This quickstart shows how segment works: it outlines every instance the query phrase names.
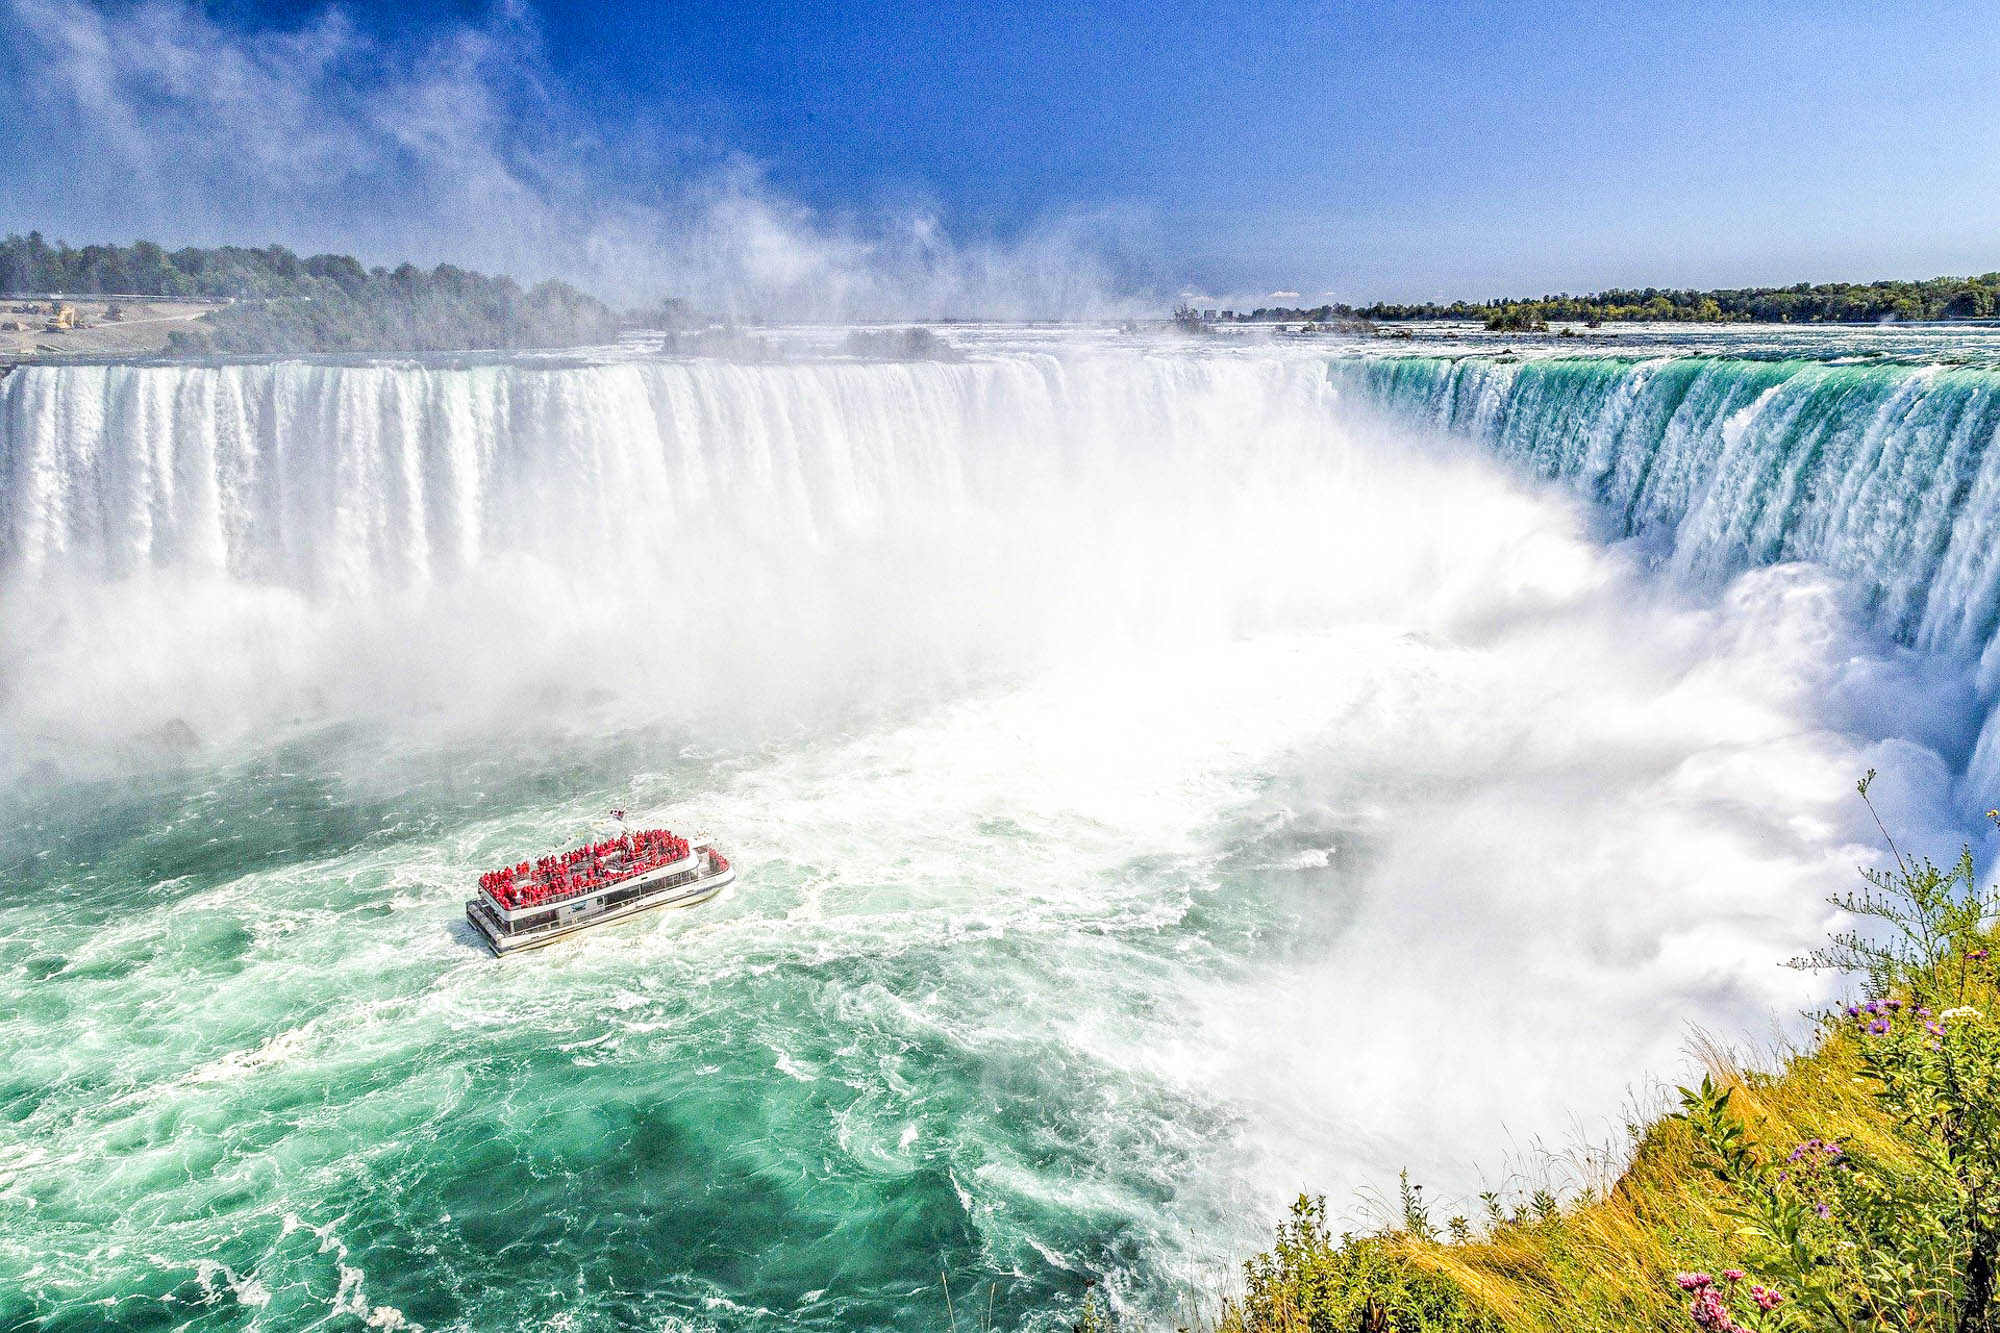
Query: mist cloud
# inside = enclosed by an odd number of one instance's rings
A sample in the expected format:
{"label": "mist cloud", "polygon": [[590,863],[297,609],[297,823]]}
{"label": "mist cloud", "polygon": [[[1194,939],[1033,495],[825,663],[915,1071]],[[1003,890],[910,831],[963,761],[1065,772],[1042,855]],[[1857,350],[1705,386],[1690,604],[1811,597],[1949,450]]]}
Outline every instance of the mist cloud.
{"label": "mist cloud", "polygon": [[531,12],[511,5],[409,44],[381,40],[332,7],[285,31],[241,32],[170,0],[106,10],[77,0],[0,0],[6,31],[0,38],[0,114],[19,129],[0,151],[0,196],[9,229],[37,228],[75,243],[143,237],[174,245],[283,243],[301,251],[347,250],[374,262],[453,262],[533,278],[562,275],[624,305],[676,294],[720,312],[823,319],[975,315],[1028,318],[1119,313],[1146,305],[1137,264],[1120,254],[1147,225],[1139,214],[1100,208],[1050,217],[1008,238],[955,236],[937,209],[830,218],[775,189],[756,159],[634,116],[618,125],[586,111],[551,71]]}

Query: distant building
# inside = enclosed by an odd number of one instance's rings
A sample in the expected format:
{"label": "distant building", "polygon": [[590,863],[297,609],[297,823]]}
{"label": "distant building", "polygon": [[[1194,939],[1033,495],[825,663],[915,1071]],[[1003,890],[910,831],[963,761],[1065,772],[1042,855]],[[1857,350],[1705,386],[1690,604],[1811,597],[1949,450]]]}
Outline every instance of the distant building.
{"label": "distant building", "polygon": [[1217,317],[1217,311],[1211,308],[1202,310],[1202,317],[1205,322],[1214,322]]}

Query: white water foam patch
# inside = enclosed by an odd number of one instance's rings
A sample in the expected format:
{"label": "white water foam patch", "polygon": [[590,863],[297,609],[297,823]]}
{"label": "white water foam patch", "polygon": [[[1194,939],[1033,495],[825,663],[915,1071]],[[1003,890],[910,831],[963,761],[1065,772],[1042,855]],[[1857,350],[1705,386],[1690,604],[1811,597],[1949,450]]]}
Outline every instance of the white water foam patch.
{"label": "white water foam patch", "polygon": [[[981,1050],[1020,1042],[1085,1053],[1102,1112],[1086,1125],[1090,1174],[1051,1179],[988,1140],[966,1185],[968,1213],[992,1220],[1059,1206],[1144,1232],[1164,1273],[1188,1234],[1249,1243],[1298,1188],[1348,1189],[1411,1164],[1440,1189],[1469,1194],[1523,1145],[1584,1125],[1604,1134],[1644,1078],[1680,1075],[1689,1027],[1760,1036],[1823,994],[1827,983],[1778,966],[1822,937],[1831,917],[1821,898],[1871,855],[1849,785],[1863,767],[1881,767],[1906,827],[1937,828],[1949,782],[1931,751],[1823,726],[1926,702],[1924,682],[1856,668],[1867,641],[1845,626],[1832,586],[1796,567],[1749,575],[1717,611],[1675,611],[1585,559],[1589,577],[1541,590],[1562,612],[1451,640],[1378,629],[1265,638],[1158,661],[1053,675],[1019,692],[777,765],[705,806],[764,856],[837,866],[807,934],[791,916],[752,914],[703,932],[701,948],[826,961],[882,948],[945,947],[969,925],[1037,939],[1047,967],[995,981],[990,992],[886,1011],[905,1037]],[[1269,914],[1217,868],[1276,788],[1356,832],[1371,868],[1285,901],[1258,934],[1332,941],[1328,950],[1239,951],[1196,934],[1164,952],[1143,939],[1182,931],[1195,910]],[[1166,855],[1195,868],[1179,890],[1121,870],[1126,857]],[[886,1107],[878,1144],[909,1122]],[[884,902],[882,855],[892,855],[896,891]],[[989,838],[996,823],[1028,837]]]}
{"label": "white water foam patch", "polygon": [[[1842,680],[1843,664],[1797,633],[1798,595],[1831,599],[1824,584],[1800,590],[1797,570],[1749,577],[1730,610],[1747,624],[1710,623],[1700,657],[1573,635],[1454,671],[1408,664],[1418,689],[1385,691],[1376,715],[1314,747],[1324,768],[1306,782],[1335,808],[1376,807],[1376,850],[1352,904],[1307,903],[1300,915],[1337,911],[1343,918],[1329,953],[1205,997],[1221,1051],[1213,1077],[1246,1092],[1240,1122],[1265,1205],[1307,1183],[1336,1192],[1360,1175],[1382,1186],[1399,1166],[1458,1200],[1533,1163],[1535,1145],[1615,1141],[1622,1107],[1646,1100],[1647,1081],[1684,1075],[1691,1029],[1738,1041],[1799,1032],[1798,1013],[1824,999],[1831,982],[1780,967],[1822,940],[1837,918],[1821,899],[1878,854],[1849,792],[1854,775],[1878,766],[1897,795],[1892,820],[1942,842],[1952,837],[1950,772],[1933,752],[1901,741],[1874,742],[1820,725],[1828,695],[1859,694],[1877,709],[1896,703],[1874,680]],[[1376,733],[1398,753],[1355,742]]]}
{"label": "white water foam patch", "polygon": [[204,1293],[213,1298],[226,1288],[237,1304],[254,1310],[269,1305],[272,1298],[271,1292],[253,1277],[238,1274],[226,1265],[210,1260],[201,1260],[196,1264],[197,1279]]}
{"label": "white water foam patch", "polygon": [[404,1330],[408,1333],[423,1333],[422,1326],[411,1322],[396,1307],[370,1304],[366,1289],[367,1275],[361,1268],[350,1262],[351,1250],[336,1230],[337,1222],[315,1226],[290,1213],[283,1220],[281,1236],[299,1230],[307,1230],[319,1239],[319,1254],[333,1256],[339,1277],[338,1286],[329,1305],[329,1315],[359,1318],[365,1327],[389,1330]]}

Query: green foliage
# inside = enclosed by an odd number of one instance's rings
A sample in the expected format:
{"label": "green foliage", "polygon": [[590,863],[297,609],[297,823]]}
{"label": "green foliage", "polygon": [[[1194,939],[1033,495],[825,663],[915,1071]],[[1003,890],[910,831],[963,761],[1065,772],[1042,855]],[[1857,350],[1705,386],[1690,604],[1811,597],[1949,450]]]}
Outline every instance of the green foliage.
{"label": "green foliage", "polygon": [[546,281],[523,293],[511,279],[470,273],[443,264],[428,274],[406,265],[390,274],[378,269],[346,288],[329,279],[315,295],[234,304],[205,316],[197,329],[173,333],[169,350],[190,354],[279,354],[337,352],[404,354],[473,349],[575,346],[612,340],[618,327],[609,310],[594,299],[562,282]]}
{"label": "green foliage", "polygon": [[[1498,1333],[1499,1325],[1476,1312],[1458,1285],[1405,1263],[1390,1241],[1395,1234],[1365,1237],[1335,1236],[1327,1229],[1325,1199],[1302,1196],[1292,1206],[1290,1219],[1279,1227],[1274,1247],[1245,1265],[1246,1285],[1242,1302],[1225,1316],[1224,1328],[1309,1333]],[[1435,1233],[1405,1173],[1402,1194],[1405,1224],[1421,1228],[1420,1239],[1435,1240]]]}
{"label": "green foliage", "polygon": [[1758,321],[1783,323],[1921,321],[1993,318],[2000,315],[2000,271],[1973,277],[1941,277],[1919,281],[1887,281],[1712,290],[1644,288],[1608,290],[1588,295],[1553,294],[1469,302],[1400,304],[1380,302],[1368,306],[1324,305],[1315,309],[1263,308],[1236,317],[1239,322],[1350,319],[1405,321],[1443,319],[1476,321],[1498,331],[1538,331],[1559,320],[1597,326],[1604,322],[1652,321],[1701,323]]}
{"label": "green foliage", "polygon": [[1900,1190],[1885,1188],[1874,1202],[1884,1243],[1876,1249],[1888,1277],[1901,1279],[1885,1289],[1884,1300],[1952,1302],[1953,1321],[1941,1310],[1933,1326],[1955,1328],[1961,1333],[1991,1333],[2000,1327],[2000,1303],[1996,1303],[1995,1274],[2000,1265],[2000,1026],[1977,1007],[1961,1004],[1933,1016],[1927,1008],[1898,1010],[1864,1045],[1864,1070],[1906,1135],[1924,1149],[1926,1173]]}
{"label": "green foliage", "polygon": [[[1845,1008],[1845,1026],[1859,1046],[1859,1073],[1912,1152],[1910,1160],[1889,1162],[1836,1141],[1815,1138],[1797,1146],[1782,1164],[1766,1161],[1747,1145],[1743,1124],[1729,1112],[1730,1093],[1705,1079],[1700,1089],[1682,1089],[1683,1118],[1694,1130],[1708,1166],[1731,1191],[1726,1211],[1739,1221],[1750,1263],[1789,1286],[1812,1321],[1799,1327],[1876,1328],[1992,1333],[2000,1327],[1994,1287],[2000,1260],[2000,1026],[1970,999],[1993,995],[1988,934],[1996,898],[1977,886],[1969,847],[1945,870],[1926,858],[1906,858],[1884,828],[1895,869],[1862,871],[1867,888],[1829,900],[1868,926],[1842,932],[1800,965],[1861,974],[1870,998]],[[1872,815],[1872,769],[1856,786]]]}
{"label": "green foliage", "polygon": [[1399,1199],[1403,1233],[1424,1241],[1438,1240],[1439,1233],[1432,1222],[1422,1196],[1422,1186],[1411,1182],[1407,1168],[1399,1174]]}
{"label": "green foliage", "polygon": [[[1863,974],[1872,997],[1886,997],[1899,986],[1910,990],[1918,1003],[1963,1003],[1969,953],[1978,950],[1986,926],[2000,904],[1992,891],[1978,887],[1970,847],[1965,847],[1947,870],[1924,858],[1906,859],[1876,814],[1876,822],[1894,859],[1895,870],[1863,869],[1864,890],[1834,896],[1828,901],[1869,928],[1835,933],[1828,946],[1794,962],[1795,967]],[[1873,816],[1869,788],[1877,774],[1871,769],[1857,784],[1857,792]],[[1988,811],[1989,818],[2000,824],[2000,811]]]}
{"label": "green foliage", "polygon": [[253,247],[186,248],[171,252],[148,240],[128,246],[91,245],[76,249],[60,241],[51,246],[38,231],[25,236],[9,234],[0,244],[0,293],[59,292],[68,295],[128,295],[214,301],[278,298],[312,293],[318,280],[358,284],[368,276],[358,262],[347,256],[321,255],[302,260],[283,246]]}
{"label": "green foliage", "polygon": [[[38,232],[0,241],[0,292],[130,295],[231,302],[188,329],[174,330],[169,350],[185,354],[284,354],[332,352],[407,354],[453,350],[571,346],[610,341],[619,323],[602,302],[561,281],[546,281],[524,291],[509,277],[478,274],[444,263],[426,272],[412,265],[367,269],[351,256],[324,254],[302,259],[283,247],[166,250],[148,241],[128,247],[48,245]],[[665,303],[661,313],[675,313],[674,303]]]}
{"label": "green foliage", "polygon": [[1505,305],[1488,314],[1484,326],[1490,331],[1527,332],[1546,332],[1549,326],[1540,306],[1530,305]]}
{"label": "green foliage", "polygon": [[1937,1191],[1925,1189],[1926,1182],[1825,1139],[1810,1139],[1775,1164],[1750,1145],[1743,1123],[1729,1111],[1730,1092],[1706,1078],[1698,1089],[1681,1088],[1682,1112],[1704,1150],[1704,1164],[1726,1189],[1722,1212],[1735,1222],[1744,1262],[1788,1302],[1765,1316],[1765,1327],[1789,1329],[1875,1327],[1949,1329],[1948,1285],[1952,1272],[1947,1220],[1939,1216]]}

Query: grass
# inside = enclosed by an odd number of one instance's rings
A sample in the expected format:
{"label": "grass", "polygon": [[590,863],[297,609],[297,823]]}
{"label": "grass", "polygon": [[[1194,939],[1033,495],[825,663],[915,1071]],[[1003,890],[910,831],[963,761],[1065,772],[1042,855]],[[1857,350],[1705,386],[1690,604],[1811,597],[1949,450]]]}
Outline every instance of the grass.
{"label": "grass", "polygon": [[[1635,1330],[1680,1330],[1687,1327],[1686,1299],[1673,1280],[1678,1272],[1724,1269],[1745,1261],[1732,1216],[1733,1192],[1704,1167],[1693,1133],[1684,1121],[1663,1117],[1644,1129],[1629,1167],[1610,1190],[1549,1214],[1490,1219],[1486,1235],[1460,1243],[1425,1238],[1407,1226],[1382,1238],[1384,1250],[1412,1271],[1449,1283],[1465,1295],[1466,1305],[1500,1328],[1539,1333],[1631,1333]],[[1751,1141],[1779,1158],[1808,1137],[1839,1139],[1911,1171],[1917,1168],[1916,1154],[1860,1077],[1859,1039],[1837,1028],[1815,1050],[1791,1060],[1776,1074],[1743,1069],[1719,1050],[1707,1051],[1708,1073],[1729,1091]]]}

